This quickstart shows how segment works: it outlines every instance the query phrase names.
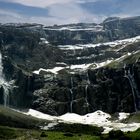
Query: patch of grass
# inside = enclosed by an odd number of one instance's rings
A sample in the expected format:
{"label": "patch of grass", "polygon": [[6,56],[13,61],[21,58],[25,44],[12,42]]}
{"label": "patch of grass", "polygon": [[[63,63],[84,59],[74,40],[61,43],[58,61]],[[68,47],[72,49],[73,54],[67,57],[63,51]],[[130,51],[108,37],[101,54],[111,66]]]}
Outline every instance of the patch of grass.
{"label": "patch of grass", "polygon": [[140,52],[137,53],[132,55],[131,55],[125,59],[124,60],[125,63],[128,64],[132,64],[136,62],[136,60],[140,59]]}
{"label": "patch of grass", "polygon": [[39,119],[26,115],[23,114],[10,109],[11,108],[6,108],[2,106],[0,106],[0,125],[5,126],[15,127],[22,128],[38,128],[38,126],[41,126],[39,125],[46,123],[44,122],[48,123],[46,122],[48,121]]}
{"label": "patch of grass", "polygon": [[[100,140],[100,137],[98,136],[94,136],[82,134],[71,134],[71,136],[63,132],[49,131],[33,130],[29,129],[25,129],[11,128],[3,126],[0,126],[0,139],[6,139],[23,140],[29,140],[33,139],[42,140],[47,140],[45,139],[50,140],[80,140],[78,139],[85,140]],[[43,133],[43,138],[42,136]]]}
{"label": "patch of grass", "polygon": [[140,129],[136,130],[138,131],[133,132],[129,132],[125,135],[131,138],[131,140],[140,140]]}
{"label": "patch of grass", "polygon": [[135,122],[136,123],[140,123],[140,112],[136,112],[138,113],[133,113],[129,116],[130,117],[125,120],[130,123]]}
{"label": "patch of grass", "polygon": [[122,63],[116,62],[118,61],[114,61],[112,62],[105,67],[111,68],[115,68],[114,69],[118,68],[122,68],[123,67]]}
{"label": "patch of grass", "polygon": [[103,128],[102,127],[98,127],[89,125],[77,124],[69,124],[61,123],[57,125],[54,127],[54,129],[55,131],[62,132],[77,133],[85,134],[99,136],[101,135],[101,132],[103,132]]}
{"label": "patch of grass", "polygon": [[17,140],[29,140],[33,139],[40,140],[139,140],[140,138],[140,129],[136,130],[138,131],[132,132],[124,133],[119,130],[120,131],[114,131],[110,132],[110,134],[103,135],[99,136],[89,135],[91,134],[75,133],[65,132],[51,131],[46,131],[30,129],[24,129],[8,127],[4,126],[0,126],[0,139],[3,140],[8,140],[12,139]]}
{"label": "patch of grass", "polygon": [[18,134],[16,130],[16,129],[8,127],[2,126],[0,126],[0,139],[14,139],[20,136],[21,132],[22,131],[18,131]]}
{"label": "patch of grass", "polygon": [[139,58],[140,60],[140,52],[136,52],[138,53],[128,56],[120,61],[118,62],[119,61],[114,61],[107,65],[106,67],[118,69],[116,68],[123,68],[124,64],[134,64]]}

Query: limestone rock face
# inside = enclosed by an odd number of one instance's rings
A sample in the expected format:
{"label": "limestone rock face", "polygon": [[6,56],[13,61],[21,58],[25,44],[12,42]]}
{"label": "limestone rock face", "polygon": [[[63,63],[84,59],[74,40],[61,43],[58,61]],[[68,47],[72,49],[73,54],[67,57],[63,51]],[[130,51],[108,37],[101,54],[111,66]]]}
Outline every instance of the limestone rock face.
{"label": "limestone rock face", "polygon": [[[77,77],[73,77],[73,83],[77,83],[73,85],[72,91],[73,93],[73,97],[71,97],[71,95],[70,91],[71,87],[70,86],[68,87],[69,84],[64,82],[66,82],[62,77],[61,82],[62,80],[61,87],[57,82],[57,77],[55,80],[53,85],[51,86],[46,84],[46,88],[44,88],[40,90],[35,90],[33,94],[34,94],[33,108],[41,111],[47,113],[54,115],[61,115],[67,112],[71,112],[71,99],[73,99],[72,103],[72,107],[73,113],[77,113],[82,115],[91,112],[98,110],[102,110],[109,113],[122,112],[131,112],[135,111],[134,102],[132,91],[129,81],[125,76],[124,78],[124,70],[122,69],[112,69],[104,68],[102,69],[94,70],[90,70],[89,79],[91,79],[90,84],[89,83],[87,87],[87,83],[86,79],[82,79],[81,77],[80,81]],[[135,67],[135,75],[137,75],[138,74],[138,70],[139,64]]]}
{"label": "limestone rock face", "polygon": [[[5,79],[9,82],[14,81],[9,95],[10,101],[10,106],[18,108],[31,108],[53,115],[61,115],[70,112],[82,115],[99,110],[110,113],[121,112],[134,112],[140,109],[140,85],[139,87],[140,79],[140,30],[139,25],[140,21],[140,17],[134,17],[136,18],[126,19],[114,18],[105,20],[101,25],[93,24],[82,24],[66,25],[47,27],[40,25],[30,25],[26,24],[21,26],[5,25],[0,25],[0,50],[2,54],[2,60],[3,64],[2,66]],[[0,85],[0,104],[3,104],[3,87]],[[92,28],[89,31],[88,27]]]}

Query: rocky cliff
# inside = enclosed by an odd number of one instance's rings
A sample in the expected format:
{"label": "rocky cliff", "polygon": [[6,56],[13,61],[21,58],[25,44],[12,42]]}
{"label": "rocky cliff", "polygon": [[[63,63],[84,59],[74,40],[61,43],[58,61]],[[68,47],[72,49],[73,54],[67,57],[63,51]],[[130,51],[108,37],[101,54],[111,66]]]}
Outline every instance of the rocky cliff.
{"label": "rocky cliff", "polygon": [[[59,26],[47,27],[37,24],[9,25],[0,25],[0,46],[2,57],[2,64],[4,77],[8,84],[12,82],[9,94],[9,106],[13,106],[19,108],[32,108],[53,115],[60,115],[69,112],[84,114],[99,110],[99,109],[109,113],[113,113],[122,111],[127,112],[134,112],[140,109],[139,103],[140,93],[140,89],[139,85],[140,81],[140,38],[139,17],[126,19],[114,18],[105,20],[101,25],[93,24],[76,24]],[[0,103],[4,105],[4,89],[1,83],[0,94]]]}

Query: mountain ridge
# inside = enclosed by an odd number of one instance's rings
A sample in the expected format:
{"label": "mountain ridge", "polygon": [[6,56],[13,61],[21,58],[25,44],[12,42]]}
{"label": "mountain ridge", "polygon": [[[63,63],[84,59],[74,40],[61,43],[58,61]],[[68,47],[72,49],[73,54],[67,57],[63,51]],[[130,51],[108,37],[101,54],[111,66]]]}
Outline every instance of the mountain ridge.
{"label": "mountain ridge", "polygon": [[[81,115],[89,113],[100,109],[108,113],[113,113],[121,111],[128,112],[134,112],[140,108],[139,103],[139,97],[138,93],[140,90],[138,86],[140,81],[139,70],[140,66],[139,65],[140,58],[139,54],[140,46],[140,17],[134,17],[126,20],[112,21],[106,23],[102,26],[102,30],[97,32],[92,29],[98,26],[94,25],[89,27],[85,26],[84,29],[88,28],[88,30],[73,30],[76,26],[62,28],[64,30],[52,30],[37,24],[28,26],[23,26],[0,25],[0,48],[2,55],[2,61],[3,71],[6,80],[13,83],[12,89],[8,92],[9,102],[9,106],[24,108],[33,108],[42,112],[57,116],[70,112],[76,113]],[[3,85],[1,85],[0,94],[1,98],[0,102],[2,105],[5,92]],[[83,26],[83,24],[78,24],[78,26]],[[72,30],[67,30],[69,28]]]}

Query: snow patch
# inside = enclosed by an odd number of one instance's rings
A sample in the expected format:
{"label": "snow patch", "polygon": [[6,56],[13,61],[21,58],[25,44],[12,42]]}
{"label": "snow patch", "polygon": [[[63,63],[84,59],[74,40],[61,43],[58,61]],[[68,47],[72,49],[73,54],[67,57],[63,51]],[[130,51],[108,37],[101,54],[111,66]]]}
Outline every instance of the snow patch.
{"label": "snow patch", "polygon": [[36,110],[30,109],[29,108],[28,112],[22,112],[23,114],[28,115],[35,117],[39,119],[43,119],[47,120],[52,121],[56,120],[56,117],[46,114],[43,113]]}
{"label": "snow patch", "polygon": [[39,75],[41,71],[48,72],[50,72],[54,74],[58,74],[59,71],[65,68],[66,67],[55,67],[52,69],[45,69],[41,68],[38,70],[33,71],[34,74],[38,74]]}
{"label": "snow patch", "polygon": [[81,45],[83,44],[73,45],[59,45],[58,47],[63,50],[76,50],[81,49],[79,50],[83,49],[88,48],[93,48],[98,47],[102,45],[109,45],[110,47],[114,47],[118,45],[124,45],[122,46],[126,45],[140,41],[140,36],[137,36],[135,37],[122,40],[118,40],[110,42],[103,43],[93,44],[87,44]]}
{"label": "snow patch", "polygon": [[41,126],[40,128],[43,130],[49,130],[58,124],[59,123],[57,123],[53,122],[55,123],[50,123],[46,126]]}
{"label": "snow patch", "polygon": [[130,113],[125,113],[121,112],[120,114],[119,112],[119,117],[118,118],[119,120],[123,120],[129,117],[130,115]]}
{"label": "snow patch", "polygon": [[47,30],[58,31],[62,31],[66,30],[71,31],[95,31],[96,32],[104,30],[103,29],[103,27],[101,26],[96,26],[94,27],[84,28],[80,28],[68,27],[54,28],[44,28]]}
{"label": "snow patch", "polygon": [[66,67],[67,64],[63,62],[56,62],[56,64],[61,65],[65,65]]}
{"label": "snow patch", "polygon": [[98,66],[96,68],[104,67],[105,66],[111,63],[112,62],[114,61],[112,60],[108,60],[100,63],[94,63]]}
{"label": "snow patch", "polygon": [[48,115],[32,109],[29,109],[29,111],[25,113],[26,112],[21,112],[27,115],[30,115],[37,118],[42,119],[48,120],[51,121],[55,121],[50,124],[49,124],[45,127],[41,128],[44,129],[49,129],[49,127],[54,127],[52,126],[56,125],[56,121],[58,124],[59,122],[72,123],[76,123],[92,125],[105,128],[103,133],[107,133],[113,129],[116,130],[122,130],[123,132],[134,131],[140,128],[140,123],[120,123],[119,121],[127,118],[130,114],[128,113],[119,113],[119,120],[111,121],[111,115],[110,115],[99,110],[93,113],[90,113],[83,116],[73,113],[67,113],[61,116],[54,116]]}
{"label": "snow patch", "polygon": [[86,64],[76,65],[71,65],[70,68],[71,70],[76,69],[84,69],[82,70],[86,69],[94,63],[88,63],[90,64]]}
{"label": "snow patch", "polygon": [[41,43],[48,44],[50,43],[44,38],[40,38]]}

